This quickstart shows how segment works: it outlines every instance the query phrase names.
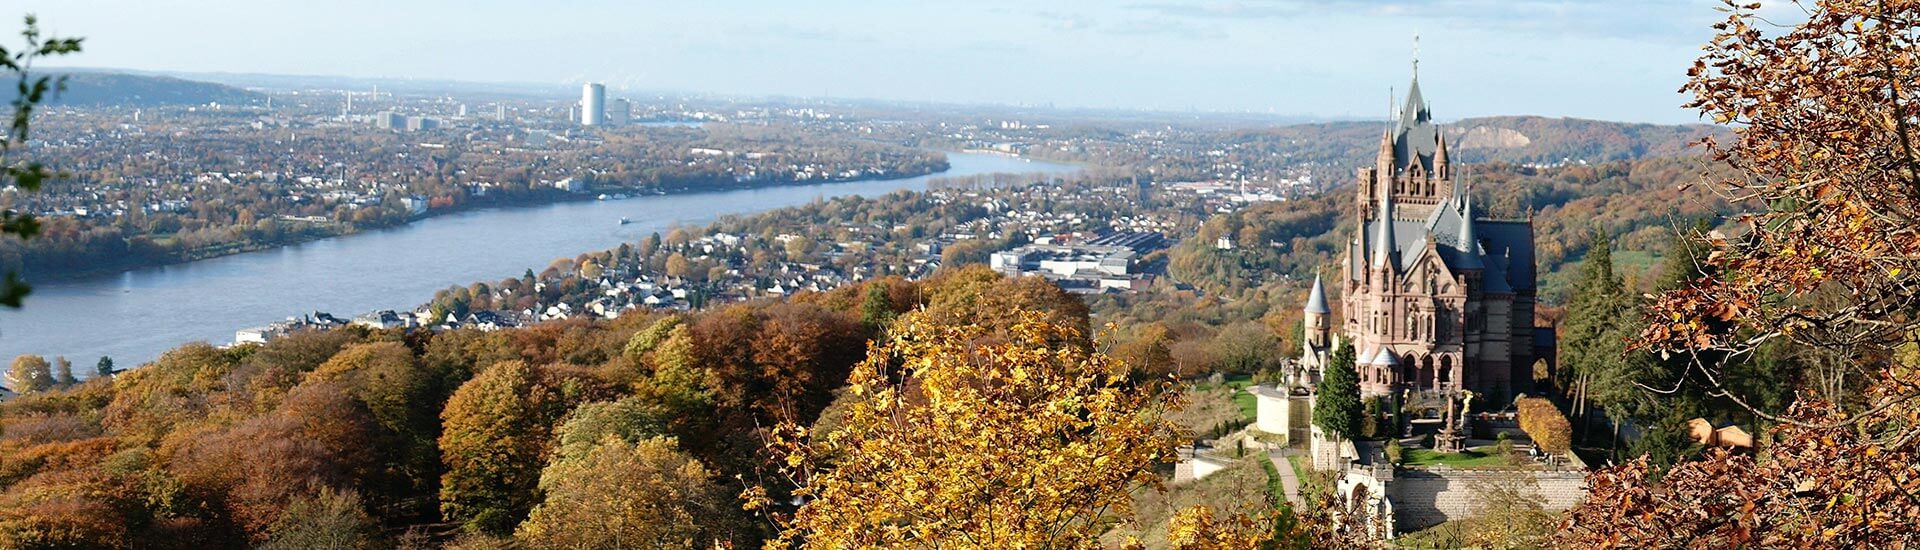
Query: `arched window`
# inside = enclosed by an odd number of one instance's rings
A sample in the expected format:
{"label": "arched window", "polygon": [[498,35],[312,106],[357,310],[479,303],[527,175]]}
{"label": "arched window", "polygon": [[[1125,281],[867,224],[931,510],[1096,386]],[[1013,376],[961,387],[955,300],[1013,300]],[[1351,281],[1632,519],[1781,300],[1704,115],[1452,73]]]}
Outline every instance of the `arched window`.
{"label": "arched window", "polygon": [[1452,377],[1453,362],[1450,356],[1441,356],[1439,371],[1437,378],[1438,384],[1443,385],[1450,384]]}
{"label": "arched window", "polygon": [[1420,378],[1418,381],[1418,385],[1423,388],[1432,388],[1434,381],[1434,362],[1432,356],[1422,357],[1420,373]]}

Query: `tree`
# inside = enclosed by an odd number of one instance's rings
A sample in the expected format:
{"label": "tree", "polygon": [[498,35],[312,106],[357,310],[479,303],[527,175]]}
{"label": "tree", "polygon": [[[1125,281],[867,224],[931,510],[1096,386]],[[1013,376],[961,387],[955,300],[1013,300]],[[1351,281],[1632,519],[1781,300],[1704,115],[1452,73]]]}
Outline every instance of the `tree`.
{"label": "tree", "polygon": [[1361,405],[1358,383],[1358,375],[1354,365],[1354,351],[1350,343],[1342,342],[1332,353],[1317,389],[1313,412],[1313,423],[1330,436],[1351,438],[1359,436]]}
{"label": "tree", "polygon": [[1279,340],[1264,325],[1254,322],[1241,322],[1228,325],[1215,335],[1211,343],[1217,371],[1232,374],[1251,374],[1267,367],[1274,362],[1280,348]]}
{"label": "tree", "polygon": [[42,357],[35,355],[21,355],[13,361],[7,376],[8,386],[17,392],[22,394],[43,391],[55,387],[56,381],[51,370],[51,365]]}
{"label": "tree", "polygon": [[71,387],[79,383],[78,379],[74,375],[72,363],[63,356],[59,356],[55,358],[53,371],[55,383],[55,387],[66,388]]}
{"label": "tree", "polygon": [[549,432],[541,420],[534,394],[542,390],[534,384],[532,371],[523,362],[511,361],[492,365],[461,386],[449,400],[441,416],[445,424],[439,444],[447,468],[440,493],[442,513],[448,518],[481,533],[507,534],[536,503],[535,491]]}
{"label": "tree", "polygon": [[1146,376],[1159,377],[1175,374],[1176,367],[1172,352],[1172,346],[1175,341],[1164,323],[1154,322],[1139,328],[1133,338],[1117,346],[1113,353],[1136,371]]}
{"label": "tree", "polygon": [[1519,423],[1523,431],[1545,452],[1560,454],[1568,452],[1571,447],[1571,428],[1565,416],[1551,401],[1543,398],[1527,397],[1516,401]]}
{"label": "tree", "polygon": [[630,444],[667,434],[667,416],[661,408],[637,398],[629,398],[611,402],[590,403],[576,408],[570,419],[556,431],[557,444],[552,461],[556,463],[584,458],[590,451],[613,438]]}
{"label": "tree", "polygon": [[652,438],[631,441],[610,434],[579,457],[556,461],[541,474],[540,487],[546,497],[518,529],[515,538],[534,548],[695,548],[730,542],[740,523],[738,508],[730,494],[712,481],[713,474],[695,459],[679,451],[672,439]]}
{"label": "tree", "polygon": [[[808,500],[784,522],[776,545],[821,548],[914,545],[988,547],[1087,546],[1103,528],[1106,516],[1129,512],[1132,489],[1160,484],[1155,468],[1174,461],[1175,427],[1160,416],[1179,398],[1161,382],[1132,382],[1125,366],[1105,356],[1055,342],[1084,338],[1076,329],[1027,312],[1002,338],[982,340],[983,327],[934,323],[923,312],[913,312],[896,322],[892,339],[876,346],[848,381],[854,398],[839,429],[814,436],[790,421],[776,429],[768,448],[785,459],[783,472],[800,487],[793,494]],[[762,489],[747,493],[750,506],[765,511],[776,506]]]}
{"label": "tree", "polygon": [[[81,51],[80,38],[41,37],[36,16],[26,15],[21,35],[26,43],[18,49],[0,48],[0,65],[15,81],[16,94],[11,102],[12,117],[4,138],[0,138],[0,186],[11,186],[26,192],[37,191],[44,182],[61,177],[38,161],[17,161],[11,158],[15,149],[24,146],[29,139],[31,115],[40,103],[57,95],[65,88],[66,77],[35,76],[29,72],[34,62],[44,57],[69,55]],[[0,236],[10,235],[29,240],[39,232],[39,223],[32,215],[8,209],[0,213]],[[31,289],[14,270],[8,268],[0,279],[0,305],[18,309]]]}
{"label": "tree", "polygon": [[682,254],[678,252],[673,252],[667,259],[665,265],[665,272],[669,277],[683,278],[687,276],[691,273],[691,265],[688,259]]}
{"label": "tree", "polygon": [[107,378],[112,376],[117,372],[114,367],[114,362],[109,356],[102,356],[96,364],[96,378]]}
{"label": "tree", "polygon": [[1468,537],[1470,542],[1478,547],[1502,549],[1533,548],[1541,547],[1541,540],[1553,532],[1555,516],[1546,510],[1546,501],[1532,475],[1526,472],[1500,471],[1479,477],[1468,483],[1468,490],[1472,496],[1472,524]]}
{"label": "tree", "polygon": [[259,547],[265,550],[290,550],[313,549],[346,550],[374,547],[378,526],[362,507],[357,494],[351,491],[336,491],[325,488],[315,496],[296,500],[289,506],[286,514],[270,528],[268,540]]}
{"label": "tree", "polygon": [[862,324],[875,331],[883,330],[896,315],[896,309],[890,297],[890,285],[881,281],[873,281],[866,284],[865,294],[861,307],[861,318]]}
{"label": "tree", "polygon": [[[1690,107],[1735,130],[1731,142],[1707,141],[1708,150],[1733,173],[1710,183],[1727,198],[1756,206],[1757,212],[1742,218],[1743,236],[1711,240],[1705,276],[1656,297],[1638,345],[1669,352],[1693,352],[1691,368],[1710,392],[1775,423],[1773,442],[1759,459],[1720,451],[1674,467],[1660,478],[1645,458],[1592,474],[1588,501],[1570,511],[1557,543],[1585,547],[1796,547],[1867,548],[1913,546],[1920,540],[1920,501],[1912,496],[1920,450],[1913,419],[1920,416],[1913,374],[1920,358],[1913,353],[1920,316],[1913,315],[1920,293],[1912,284],[1920,262],[1920,162],[1914,118],[1919,104],[1920,3],[1867,0],[1823,0],[1805,4],[1806,20],[1789,28],[1761,18],[1756,5],[1727,4],[1728,16],[1689,74]],[[1831,355],[1872,383],[1841,404],[1808,393],[1783,411],[1766,409],[1730,382],[1734,360],[1779,339]]]}
{"label": "tree", "polygon": [[1634,385],[1636,372],[1641,372],[1639,355],[1628,357],[1627,342],[1636,328],[1631,313],[1633,304],[1620,277],[1613,271],[1610,236],[1596,229],[1589,236],[1590,247],[1580,266],[1580,276],[1568,305],[1559,340],[1562,384],[1574,398],[1575,415],[1585,420],[1586,405],[1589,401],[1605,409],[1607,416],[1617,424],[1634,408],[1641,390]]}

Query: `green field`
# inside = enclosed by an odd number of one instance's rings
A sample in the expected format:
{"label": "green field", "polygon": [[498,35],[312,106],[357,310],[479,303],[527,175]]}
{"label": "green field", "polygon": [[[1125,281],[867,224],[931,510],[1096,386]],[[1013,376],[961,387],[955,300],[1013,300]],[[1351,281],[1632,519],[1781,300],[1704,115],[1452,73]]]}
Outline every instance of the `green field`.
{"label": "green field", "polygon": [[1467,450],[1461,453],[1441,453],[1428,449],[1405,449],[1402,465],[1411,467],[1441,465],[1459,468],[1509,468],[1513,467],[1506,457],[1491,454],[1492,449],[1488,447],[1481,447]]}

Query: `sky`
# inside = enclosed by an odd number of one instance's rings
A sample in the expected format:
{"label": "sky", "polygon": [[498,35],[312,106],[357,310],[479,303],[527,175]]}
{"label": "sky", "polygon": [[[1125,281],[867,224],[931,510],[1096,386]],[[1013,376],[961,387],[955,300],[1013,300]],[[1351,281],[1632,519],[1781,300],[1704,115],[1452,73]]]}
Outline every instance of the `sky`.
{"label": "sky", "polygon": [[[8,9],[38,14],[46,30],[85,38],[85,52],[61,65],[189,72],[220,72],[565,84],[604,80],[615,94],[655,92],[842,98],[1175,111],[1257,112],[1330,118],[1384,118],[1392,93],[1405,92],[1417,45],[1422,91],[1441,120],[1489,115],[1539,115],[1666,123],[1698,121],[1677,91],[1720,15],[1713,0],[975,0],[936,2],[912,0],[655,1],[575,0],[512,2],[493,0],[23,0]],[[1795,9],[1775,1],[1768,10]]]}

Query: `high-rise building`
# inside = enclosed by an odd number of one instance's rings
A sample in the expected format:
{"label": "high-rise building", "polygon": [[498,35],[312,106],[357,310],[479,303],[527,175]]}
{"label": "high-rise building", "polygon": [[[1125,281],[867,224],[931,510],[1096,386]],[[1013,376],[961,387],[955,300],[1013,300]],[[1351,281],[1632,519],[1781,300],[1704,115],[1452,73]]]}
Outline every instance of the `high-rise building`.
{"label": "high-rise building", "polygon": [[402,115],[393,111],[382,111],[374,114],[374,123],[378,128],[385,129],[405,128],[405,117]]}
{"label": "high-rise building", "polygon": [[583,93],[580,108],[580,124],[588,126],[596,126],[604,124],[605,110],[605,86],[600,83],[588,83],[583,86]]}
{"label": "high-rise building", "polygon": [[605,114],[607,122],[612,125],[623,125],[629,122],[631,114],[630,102],[626,99],[622,98],[617,98],[608,103]]}
{"label": "high-rise building", "polygon": [[439,121],[435,119],[419,116],[407,116],[404,121],[405,129],[409,131],[416,131],[436,129]]}
{"label": "high-rise building", "polygon": [[496,104],[496,109],[495,118],[500,121],[506,121],[508,118],[507,107],[504,103]]}

